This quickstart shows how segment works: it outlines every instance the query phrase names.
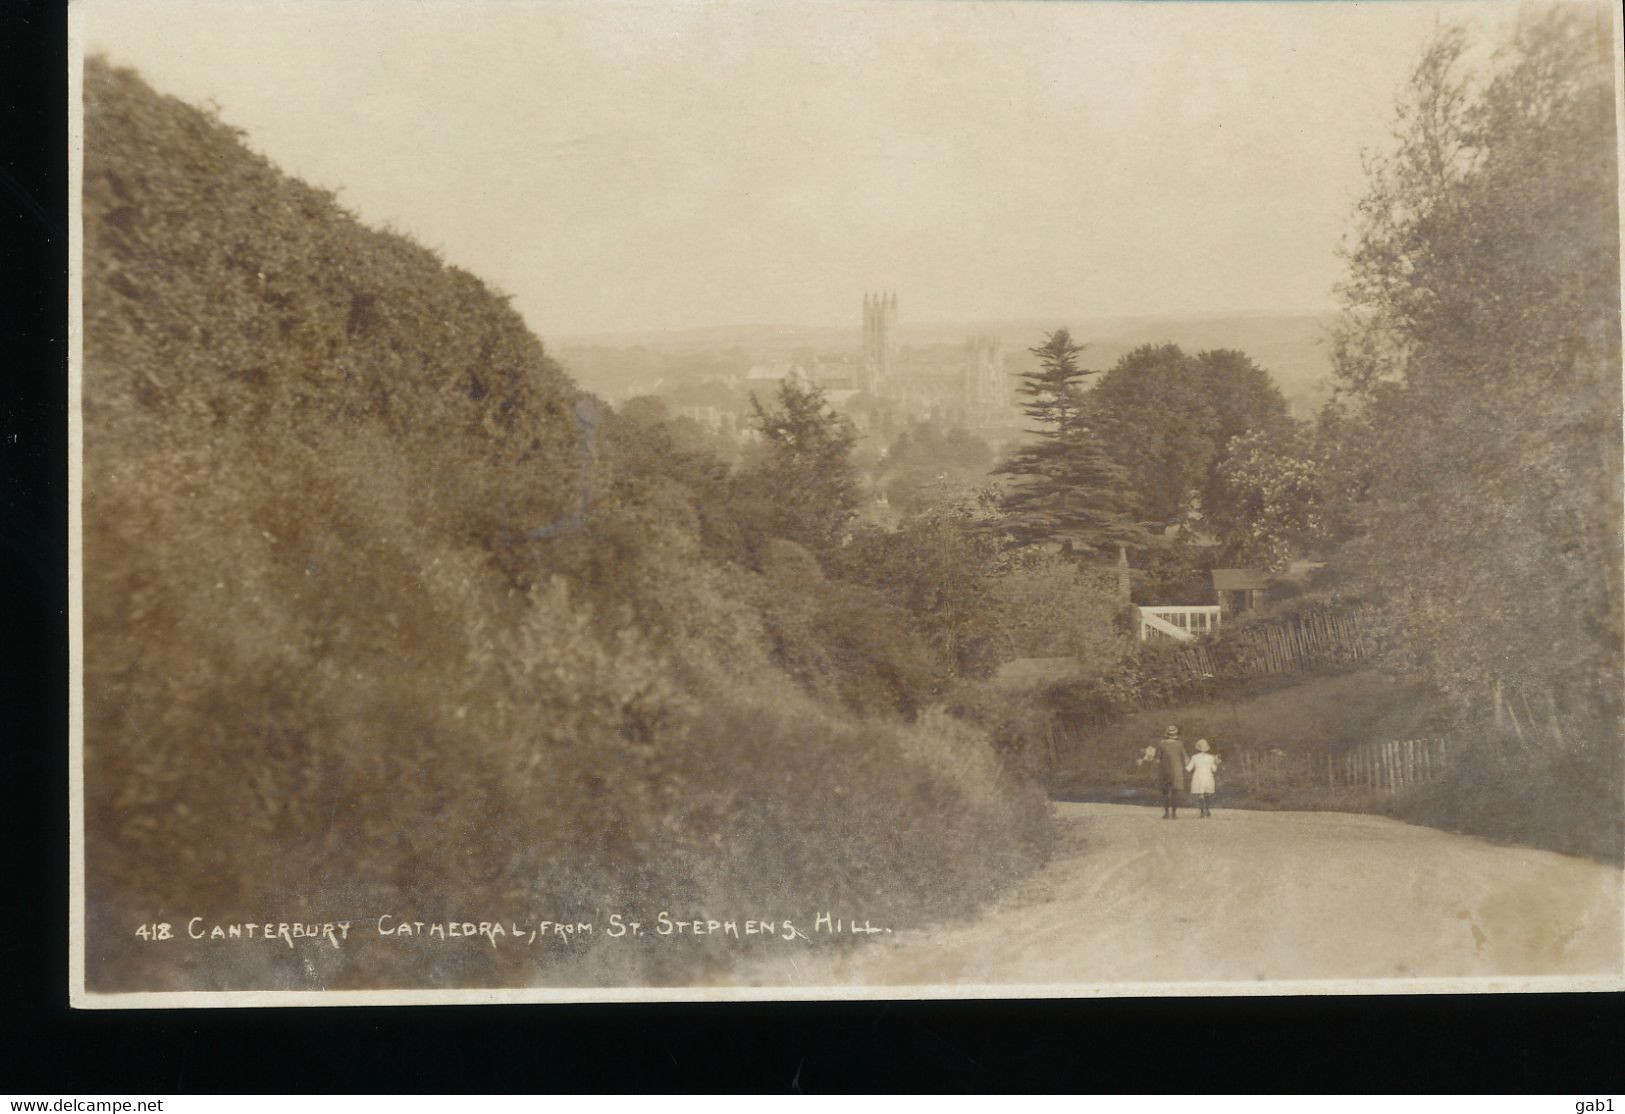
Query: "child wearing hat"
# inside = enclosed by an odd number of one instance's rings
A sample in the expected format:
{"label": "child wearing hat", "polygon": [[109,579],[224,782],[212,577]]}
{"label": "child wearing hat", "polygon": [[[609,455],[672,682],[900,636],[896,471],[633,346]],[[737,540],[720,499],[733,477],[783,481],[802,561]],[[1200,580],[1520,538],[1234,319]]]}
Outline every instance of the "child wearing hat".
{"label": "child wearing hat", "polygon": [[1159,765],[1160,779],[1165,819],[1176,819],[1180,793],[1184,790],[1184,775],[1187,763],[1187,754],[1177,726],[1172,724],[1165,729],[1163,736],[1156,744],[1160,760]]}
{"label": "child wearing hat", "polygon": [[1196,753],[1190,757],[1184,769],[1192,774],[1189,789],[1190,794],[1197,799],[1200,809],[1200,817],[1211,818],[1210,798],[1216,790],[1215,772],[1220,760],[1216,754],[1212,753],[1209,742],[1204,738],[1195,743]]}

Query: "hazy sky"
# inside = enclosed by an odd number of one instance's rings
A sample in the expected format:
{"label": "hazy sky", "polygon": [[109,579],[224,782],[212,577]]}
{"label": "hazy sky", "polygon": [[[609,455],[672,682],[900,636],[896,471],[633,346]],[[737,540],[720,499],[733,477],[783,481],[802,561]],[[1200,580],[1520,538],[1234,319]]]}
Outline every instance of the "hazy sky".
{"label": "hazy sky", "polygon": [[98,0],[84,9],[86,47],[138,68],[161,92],[208,102],[286,171],[332,190],[368,223],[401,229],[504,290],[542,336],[724,324],[855,324],[864,289],[895,288],[904,319],[975,319],[1323,309],[1341,270],[1334,251],[1363,184],[1359,150],[1387,141],[1394,94],[1440,21],[1496,27],[1515,10],[1502,3],[1083,3],[935,0],[614,3],[555,0],[282,0]]}

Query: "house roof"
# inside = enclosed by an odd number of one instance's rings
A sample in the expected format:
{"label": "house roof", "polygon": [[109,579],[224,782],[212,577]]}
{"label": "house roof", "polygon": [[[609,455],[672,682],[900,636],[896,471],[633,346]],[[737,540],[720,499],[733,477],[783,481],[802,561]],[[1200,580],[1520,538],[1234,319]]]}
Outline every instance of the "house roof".
{"label": "house roof", "polygon": [[1212,572],[1213,587],[1217,591],[1244,590],[1263,590],[1268,587],[1269,579],[1268,574],[1260,570],[1246,569],[1228,569],[1214,568]]}

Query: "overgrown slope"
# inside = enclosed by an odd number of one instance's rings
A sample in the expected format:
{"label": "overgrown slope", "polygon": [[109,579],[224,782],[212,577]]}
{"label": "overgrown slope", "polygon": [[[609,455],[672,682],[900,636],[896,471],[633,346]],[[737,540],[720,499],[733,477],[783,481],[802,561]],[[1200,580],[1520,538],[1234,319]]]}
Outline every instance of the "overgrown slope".
{"label": "overgrown slope", "polygon": [[602,918],[616,909],[651,918],[661,908],[805,917],[825,907],[905,921],[966,908],[1041,857],[1049,829],[1042,795],[1003,772],[980,735],[948,722],[927,733],[890,715],[865,718],[777,668],[769,635],[791,616],[815,638],[817,591],[735,563],[728,541],[740,529],[715,502],[724,476],[583,397],[503,298],[405,238],[364,228],[325,194],[284,176],[208,115],[150,90],[133,74],[92,58],[85,69],[84,536],[88,960],[92,988],[303,987],[683,979],[728,955],[691,949],[577,948],[570,962],[471,946],[432,951],[150,948],[133,935],[138,924],[191,918],[370,922],[373,916]]}

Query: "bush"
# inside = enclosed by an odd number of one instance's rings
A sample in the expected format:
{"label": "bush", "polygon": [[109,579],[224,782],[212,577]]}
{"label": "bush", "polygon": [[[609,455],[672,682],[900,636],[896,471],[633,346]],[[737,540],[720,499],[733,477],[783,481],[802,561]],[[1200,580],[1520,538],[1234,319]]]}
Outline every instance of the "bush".
{"label": "bush", "polygon": [[1386,809],[1402,819],[1475,835],[1618,863],[1625,857],[1625,771],[1617,743],[1562,749],[1529,750],[1509,747],[1483,733],[1470,737],[1467,747],[1442,777],[1393,800]]}

